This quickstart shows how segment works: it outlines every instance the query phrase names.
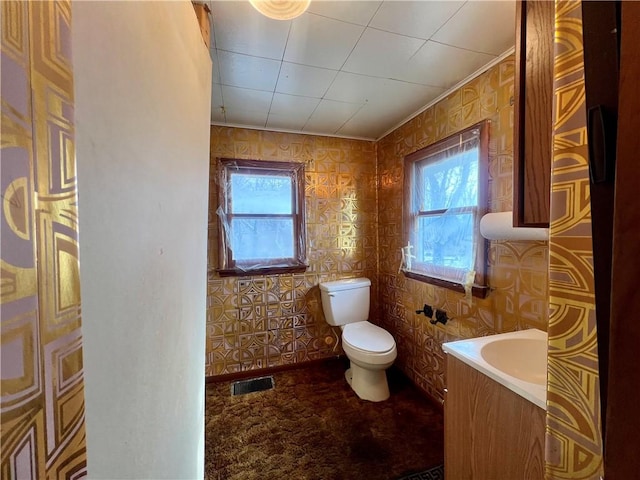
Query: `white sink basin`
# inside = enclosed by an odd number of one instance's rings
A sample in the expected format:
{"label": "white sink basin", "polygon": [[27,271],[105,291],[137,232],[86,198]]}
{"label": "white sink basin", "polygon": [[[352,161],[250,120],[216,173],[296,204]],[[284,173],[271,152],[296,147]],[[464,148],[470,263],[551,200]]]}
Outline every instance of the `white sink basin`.
{"label": "white sink basin", "polygon": [[540,407],[546,409],[547,346],[547,333],[536,329],[526,330],[445,343],[443,347],[444,352],[455,357]]}
{"label": "white sink basin", "polygon": [[497,369],[507,374],[525,381],[542,385],[546,385],[547,353],[547,344],[543,339],[521,338],[506,338],[487,343],[480,348],[480,354],[485,361]]}

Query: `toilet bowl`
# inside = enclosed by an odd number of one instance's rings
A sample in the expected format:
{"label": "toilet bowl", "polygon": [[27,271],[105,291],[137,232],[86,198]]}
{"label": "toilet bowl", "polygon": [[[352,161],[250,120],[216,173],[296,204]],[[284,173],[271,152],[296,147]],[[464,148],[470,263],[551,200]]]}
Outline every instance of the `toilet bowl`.
{"label": "toilet bowl", "polygon": [[346,379],[358,396],[363,399],[376,402],[388,399],[390,395],[386,374],[386,369],[392,365],[397,356],[397,349],[393,337],[385,330],[367,321],[349,324],[344,326],[342,336],[342,343],[343,349],[350,361],[350,367],[345,373]]}
{"label": "toilet bowl", "polygon": [[369,310],[370,281],[364,278],[333,281],[320,284],[323,309],[327,322],[332,325],[340,326],[342,330],[341,338],[343,349],[350,361],[350,367],[345,373],[345,378],[356,394],[362,399],[376,402],[388,399],[390,395],[385,370],[392,365],[397,356],[396,344],[392,335],[384,329],[367,321]]}

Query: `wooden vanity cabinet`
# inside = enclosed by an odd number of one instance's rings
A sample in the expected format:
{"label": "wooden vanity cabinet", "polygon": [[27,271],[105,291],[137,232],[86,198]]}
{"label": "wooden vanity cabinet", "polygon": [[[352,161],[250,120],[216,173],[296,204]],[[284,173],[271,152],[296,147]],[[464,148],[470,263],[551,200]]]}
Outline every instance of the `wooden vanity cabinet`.
{"label": "wooden vanity cabinet", "polygon": [[552,119],[554,44],[554,2],[521,0],[516,3],[516,37],[515,60],[513,173],[514,173],[513,196],[513,225],[517,227],[548,227],[550,215],[550,188],[552,145]]}
{"label": "wooden vanity cabinet", "polygon": [[447,358],[447,390],[445,396],[445,479],[454,480],[472,479],[479,480],[493,479],[498,480],[544,480],[544,457],[545,411],[512,391],[449,354]]}

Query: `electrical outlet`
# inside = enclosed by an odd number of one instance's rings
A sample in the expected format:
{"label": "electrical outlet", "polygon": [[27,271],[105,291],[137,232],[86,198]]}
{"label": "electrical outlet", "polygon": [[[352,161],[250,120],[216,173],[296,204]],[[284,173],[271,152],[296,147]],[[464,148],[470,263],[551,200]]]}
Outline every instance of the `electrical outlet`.
{"label": "electrical outlet", "polygon": [[447,323],[448,319],[447,313],[443,310],[437,309],[435,313],[436,321],[437,322],[442,323],[443,325]]}

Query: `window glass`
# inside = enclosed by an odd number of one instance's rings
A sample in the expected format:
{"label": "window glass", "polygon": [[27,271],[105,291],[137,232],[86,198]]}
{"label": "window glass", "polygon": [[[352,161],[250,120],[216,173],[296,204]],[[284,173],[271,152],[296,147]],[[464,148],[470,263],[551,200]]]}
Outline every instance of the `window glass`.
{"label": "window glass", "polygon": [[219,228],[219,275],[238,275],[295,272],[305,271],[306,265],[306,246],[304,212],[304,165],[299,163],[232,159],[219,159],[218,186],[219,190],[217,211]]}
{"label": "window glass", "polygon": [[403,270],[407,276],[430,283],[465,291],[469,294],[475,285],[482,286],[485,282],[485,255],[486,243],[479,233],[479,221],[487,209],[488,149],[488,130],[485,123],[481,123],[405,157],[405,184]]}
{"label": "window glass", "polygon": [[233,213],[274,214],[289,214],[293,213],[291,177],[265,174],[255,174],[231,173],[231,204]]}
{"label": "window glass", "polygon": [[453,152],[451,156],[432,163],[422,163],[420,167],[424,191],[422,195],[424,202],[422,210],[432,210],[473,205],[477,204],[478,186],[478,148],[475,146],[466,151],[460,152]]}
{"label": "window glass", "polygon": [[417,243],[420,262],[437,266],[454,268],[468,271],[474,268],[473,250],[474,246],[474,222],[472,213],[463,213],[461,214],[437,215],[426,217],[420,217],[417,232]]}
{"label": "window glass", "polygon": [[295,255],[294,244],[294,233],[293,220],[289,218],[233,218],[231,222],[231,230],[233,257],[237,262],[247,261],[253,259],[268,259],[291,258]]}

